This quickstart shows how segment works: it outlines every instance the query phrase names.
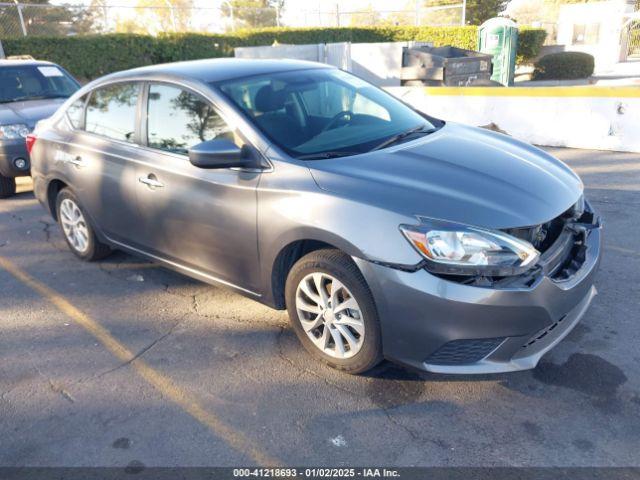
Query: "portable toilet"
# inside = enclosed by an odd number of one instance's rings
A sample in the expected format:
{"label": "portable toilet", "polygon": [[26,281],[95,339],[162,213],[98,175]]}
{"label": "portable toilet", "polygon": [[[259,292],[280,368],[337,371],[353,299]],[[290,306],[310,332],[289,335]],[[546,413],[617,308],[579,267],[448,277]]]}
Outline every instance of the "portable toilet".
{"label": "portable toilet", "polygon": [[483,53],[491,54],[493,57],[493,71],[491,79],[504,85],[509,86],[513,86],[516,62],[516,55],[518,39],[518,28],[516,23],[508,18],[497,17],[488,20],[481,25],[478,30],[478,35],[477,50]]}

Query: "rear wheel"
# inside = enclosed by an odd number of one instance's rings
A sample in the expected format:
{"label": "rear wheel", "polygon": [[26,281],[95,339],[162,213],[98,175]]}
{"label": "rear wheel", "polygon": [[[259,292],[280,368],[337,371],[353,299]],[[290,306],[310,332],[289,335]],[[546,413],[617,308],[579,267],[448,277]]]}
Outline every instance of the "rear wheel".
{"label": "rear wheel", "polygon": [[86,261],[93,261],[101,259],[111,253],[111,249],[106,245],[100,242],[96,236],[93,228],[74,194],[67,187],[58,192],[56,206],[57,217],[67,244],[73,253],[80,258]]}
{"label": "rear wheel", "polygon": [[6,177],[0,174],[0,198],[7,198],[15,195],[16,191],[16,183],[15,178],[11,177]]}
{"label": "rear wheel", "polygon": [[305,348],[315,357],[335,368],[354,374],[365,372],[373,367],[382,360],[382,351],[379,321],[373,298],[365,281],[357,267],[349,256],[337,250],[325,249],[313,252],[300,259],[292,268],[287,279],[286,296],[288,312],[294,331]]}

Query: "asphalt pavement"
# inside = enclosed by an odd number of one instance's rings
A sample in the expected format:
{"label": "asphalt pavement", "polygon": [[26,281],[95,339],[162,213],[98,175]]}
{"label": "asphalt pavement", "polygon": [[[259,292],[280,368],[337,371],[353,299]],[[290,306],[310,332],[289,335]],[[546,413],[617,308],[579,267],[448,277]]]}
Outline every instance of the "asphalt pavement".
{"label": "asphalt pavement", "polygon": [[549,149],[581,174],[589,198],[606,223],[604,257],[596,283],[599,294],[581,324],[532,371],[487,376],[451,376],[416,373],[386,362],[366,376],[350,376],[321,365],[305,353],[289,327],[287,316],[224,289],[209,286],[138,258],[118,253],[98,263],[82,263],[69,252],[55,223],[38,204],[26,183],[17,197],[0,201],[0,466],[236,466],[240,465],[535,466],[640,466],[640,154]]}

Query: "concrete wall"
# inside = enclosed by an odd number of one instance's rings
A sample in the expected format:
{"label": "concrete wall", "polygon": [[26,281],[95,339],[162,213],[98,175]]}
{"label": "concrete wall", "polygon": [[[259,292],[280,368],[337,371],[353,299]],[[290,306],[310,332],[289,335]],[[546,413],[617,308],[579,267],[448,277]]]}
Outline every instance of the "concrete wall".
{"label": "concrete wall", "polygon": [[238,58],[269,59],[283,59],[283,58],[318,62],[323,61],[324,55],[324,44],[289,45],[248,47],[236,47],[234,50],[234,56]]}
{"label": "concrete wall", "polygon": [[408,42],[354,43],[342,43],[245,47],[237,47],[234,51],[236,58],[284,58],[313,61],[329,64],[353,73],[374,84],[381,87],[401,86],[402,48],[420,45],[432,45],[426,42],[406,41]]}
{"label": "concrete wall", "polygon": [[395,87],[386,90],[422,111],[439,118],[477,126],[491,125],[519,139],[539,145],[572,147],[576,148],[640,152],[640,87],[520,87],[516,88],[456,87]]}

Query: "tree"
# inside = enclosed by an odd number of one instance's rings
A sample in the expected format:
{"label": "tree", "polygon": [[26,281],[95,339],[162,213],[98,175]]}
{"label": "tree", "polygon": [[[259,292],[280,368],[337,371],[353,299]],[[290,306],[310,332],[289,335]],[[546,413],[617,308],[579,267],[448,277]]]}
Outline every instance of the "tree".
{"label": "tree", "polygon": [[504,11],[508,2],[504,0],[467,0],[466,19],[466,23],[472,25],[479,25],[489,19],[497,16]]}
{"label": "tree", "polygon": [[73,24],[73,33],[78,34],[95,34],[105,32],[108,27],[107,23],[108,11],[109,8],[105,0],[92,0],[88,7],[81,5],[70,7],[74,12],[75,18]]}
{"label": "tree", "polygon": [[279,16],[284,4],[284,0],[231,0],[222,4],[222,9],[224,16],[230,19],[233,13],[234,23],[233,28],[253,28],[275,26],[279,24]]}
{"label": "tree", "polygon": [[[26,30],[29,35],[63,35],[69,32],[71,24],[73,20],[73,15],[67,7],[50,5],[48,0],[34,0],[29,3],[34,6],[23,5],[21,10]],[[0,9],[0,36],[21,36],[23,33],[17,6],[4,4]]]}
{"label": "tree", "polygon": [[[478,25],[491,18],[498,16],[498,14],[504,11],[508,3],[508,0],[467,0],[466,7],[465,24]],[[454,8],[450,9],[435,10],[426,17],[428,23],[432,24],[441,23],[439,24],[453,23],[456,18],[461,20],[461,12],[457,13]],[[423,2],[425,7],[437,7],[449,5],[459,5],[463,2],[460,0],[427,0]]]}
{"label": "tree", "polygon": [[193,13],[193,0],[139,0],[136,6],[133,10],[133,17],[120,17],[116,23],[116,31],[122,33],[136,33],[156,35],[163,32],[182,32],[189,31]]}
{"label": "tree", "polygon": [[[21,4],[23,18],[28,36],[59,36],[92,33],[96,33],[96,29],[99,28],[103,13],[99,12],[100,0],[93,0],[89,6],[60,4],[53,5],[47,0],[28,0],[30,2]],[[0,9],[0,37],[9,37],[22,36],[23,33],[17,6],[5,3]]]}
{"label": "tree", "polygon": [[349,14],[349,26],[372,26],[381,24],[381,15],[379,11],[374,10],[370,4],[366,9],[361,10],[356,13]]}

